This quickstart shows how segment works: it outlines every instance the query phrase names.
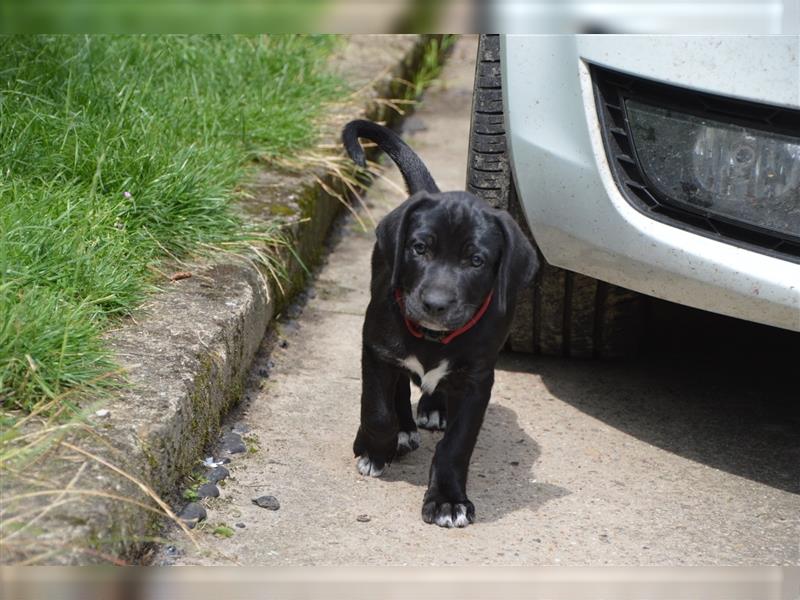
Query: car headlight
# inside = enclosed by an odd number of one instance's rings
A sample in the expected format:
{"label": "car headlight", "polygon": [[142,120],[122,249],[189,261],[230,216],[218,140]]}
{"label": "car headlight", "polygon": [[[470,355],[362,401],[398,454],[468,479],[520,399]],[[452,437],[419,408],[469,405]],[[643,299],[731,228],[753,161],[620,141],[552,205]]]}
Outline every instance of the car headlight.
{"label": "car headlight", "polygon": [[644,174],[659,193],[680,204],[768,230],[795,235],[800,234],[800,138],[696,116],[634,100],[629,98],[625,102],[634,149]]}
{"label": "car headlight", "polygon": [[590,64],[598,117],[609,167],[622,197],[638,211],[660,222],[728,243],[800,263],[800,109],[729,97],[648,79]]}

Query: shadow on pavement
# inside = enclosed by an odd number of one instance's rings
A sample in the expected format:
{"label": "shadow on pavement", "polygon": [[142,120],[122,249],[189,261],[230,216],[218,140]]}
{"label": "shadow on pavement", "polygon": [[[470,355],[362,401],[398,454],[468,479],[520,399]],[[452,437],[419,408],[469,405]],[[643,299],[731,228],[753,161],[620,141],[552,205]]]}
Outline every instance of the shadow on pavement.
{"label": "shadow on pavement", "polygon": [[791,493],[800,493],[800,335],[781,330],[655,301],[648,327],[647,341],[637,359],[621,361],[587,361],[505,354],[497,368],[539,374],[552,395],[587,414],[652,445],[700,463]]}
{"label": "shadow on pavement", "polygon": [[[482,522],[496,521],[511,513],[524,508],[535,511],[547,502],[571,493],[564,488],[536,481],[533,466],[541,454],[538,443],[519,426],[516,412],[493,401],[488,408],[482,429],[471,462],[467,494],[476,506],[477,519]],[[440,440],[443,434],[420,430],[422,443],[419,449],[394,461],[384,477],[388,481],[404,481],[427,489],[429,469],[436,443]]]}

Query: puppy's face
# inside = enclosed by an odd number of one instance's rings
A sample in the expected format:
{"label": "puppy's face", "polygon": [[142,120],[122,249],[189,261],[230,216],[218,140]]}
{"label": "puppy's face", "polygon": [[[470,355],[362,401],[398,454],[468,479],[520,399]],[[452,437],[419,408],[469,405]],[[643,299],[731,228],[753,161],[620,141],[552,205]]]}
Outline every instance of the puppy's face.
{"label": "puppy's face", "polygon": [[399,288],[403,291],[406,316],[426,328],[437,330],[455,330],[466,324],[491,292],[495,292],[492,303],[500,314],[509,314],[513,309],[515,294],[531,282],[538,268],[536,252],[512,217],[506,211],[490,208],[475,196],[466,192],[429,193],[423,191],[415,194],[381,220],[376,230],[378,256],[382,258],[389,272],[392,293]]}
{"label": "puppy's face", "polygon": [[504,237],[495,217],[486,206],[464,193],[440,194],[435,201],[423,203],[408,215],[401,252],[402,268],[400,274],[400,284],[405,296],[404,301],[407,316],[426,328],[434,330],[454,330],[466,324],[479,308],[494,287],[504,245]]}

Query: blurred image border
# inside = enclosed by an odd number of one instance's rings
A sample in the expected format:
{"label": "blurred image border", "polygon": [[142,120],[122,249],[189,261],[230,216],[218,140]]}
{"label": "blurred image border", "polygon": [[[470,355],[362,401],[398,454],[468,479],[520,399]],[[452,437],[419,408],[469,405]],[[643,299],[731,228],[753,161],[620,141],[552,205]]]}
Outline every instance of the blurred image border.
{"label": "blurred image border", "polygon": [[546,34],[603,33],[765,34],[800,34],[800,0],[710,0],[694,3],[683,0],[3,0],[0,4],[0,33],[382,33],[513,33]]}
{"label": "blurred image border", "polygon": [[107,600],[122,599],[178,599],[315,598],[357,600],[370,598],[397,599],[456,598],[463,600],[483,598],[547,598],[552,600],[602,598],[666,600],[694,599],[713,600],[798,600],[800,596],[800,567],[505,567],[394,568],[393,567],[285,567],[254,568],[246,567],[215,568],[193,567],[171,568],[110,568],[0,567],[1,596],[7,600],[94,598]]}

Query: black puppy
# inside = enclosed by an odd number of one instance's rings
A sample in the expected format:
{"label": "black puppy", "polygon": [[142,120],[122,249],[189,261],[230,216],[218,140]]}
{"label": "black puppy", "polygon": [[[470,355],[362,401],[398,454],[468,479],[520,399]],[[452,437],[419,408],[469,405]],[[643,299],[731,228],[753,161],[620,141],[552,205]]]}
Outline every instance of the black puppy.
{"label": "black puppy", "polygon": [[[508,334],[518,290],[530,283],[538,267],[536,254],[514,220],[504,211],[493,209],[468,192],[440,192],[423,162],[393,131],[368,121],[356,120],[345,126],[342,139],[349,156],[360,166],[366,165],[359,137],[372,140],[396,162],[411,196],[379,222],[372,260],[371,298],[363,326],[361,423],[353,446],[358,469],[362,475],[380,476],[394,456],[418,448],[419,436],[416,425],[447,430],[436,448],[422,509],[422,520],[445,527],[463,527],[474,521],[475,510],[466,493],[468,467],[493,386],[495,362]],[[411,412],[409,378],[423,390],[416,424]]]}

